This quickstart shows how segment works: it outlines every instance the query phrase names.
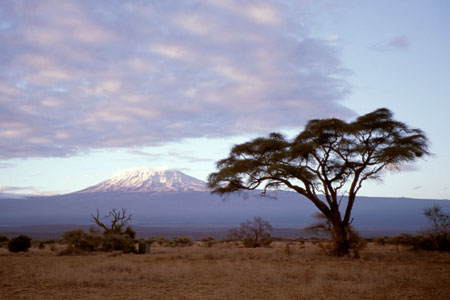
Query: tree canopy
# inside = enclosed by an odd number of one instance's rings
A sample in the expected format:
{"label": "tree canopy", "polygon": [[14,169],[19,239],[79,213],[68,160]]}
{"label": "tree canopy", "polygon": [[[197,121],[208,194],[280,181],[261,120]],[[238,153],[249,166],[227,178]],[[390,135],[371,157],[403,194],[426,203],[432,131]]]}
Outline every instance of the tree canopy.
{"label": "tree canopy", "polygon": [[[344,231],[340,235],[346,244],[344,235],[351,222],[351,211],[357,194],[365,180],[379,178],[384,171],[399,168],[402,164],[412,162],[419,158],[429,154],[427,137],[421,129],[411,128],[401,122],[394,120],[392,112],[384,107],[349,122],[334,118],[310,120],[303,129],[294,139],[289,140],[279,133],[272,133],[267,137],[260,137],[233,147],[228,157],[217,162],[218,171],[209,175],[208,184],[213,193],[224,194],[244,190],[254,190],[262,187],[264,192],[272,188],[287,187],[305,196],[333,223],[333,229]],[[348,195],[347,204],[341,215],[340,208],[342,197]],[[347,249],[337,251],[345,254]],[[324,199],[318,196],[324,194]],[[338,245],[337,248],[347,247]]]}

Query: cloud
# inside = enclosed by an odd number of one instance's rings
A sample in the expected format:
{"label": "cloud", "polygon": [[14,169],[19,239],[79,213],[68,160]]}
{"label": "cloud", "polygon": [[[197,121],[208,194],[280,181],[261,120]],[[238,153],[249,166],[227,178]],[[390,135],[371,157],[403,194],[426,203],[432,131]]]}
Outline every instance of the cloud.
{"label": "cloud", "polygon": [[0,169],[9,168],[11,168],[15,166],[15,164],[11,163],[4,162],[0,162]]}
{"label": "cloud", "polygon": [[409,40],[406,36],[400,35],[394,35],[370,47],[370,49],[377,51],[405,51],[409,49],[410,44]]}
{"label": "cloud", "polygon": [[32,189],[31,187],[24,187],[8,186],[0,185],[0,192],[4,193],[11,192],[15,192],[26,191]]}
{"label": "cloud", "polygon": [[0,79],[0,159],[35,157],[69,156],[95,149],[120,147],[131,148],[161,144],[186,138],[235,136],[245,133],[264,134],[268,132],[292,128],[300,128],[311,118],[334,116],[339,117],[352,117],[352,112],[340,103],[349,91],[337,50],[325,39],[315,39],[307,36],[308,29],[297,21],[293,11],[301,10],[308,3],[286,4],[281,1],[151,1],[61,1],[57,0],[27,1],[18,0],[3,3],[0,13],[4,20],[0,35],[2,46]]}
{"label": "cloud", "polygon": [[38,188],[31,186],[22,187],[16,186],[8,186],[0,185],[0,198],[3,197],[7,197],[15,195],[33,195],[48,196],[58,194],[58,193],[49,192],[47,191],[43,191]]}
{"label": "cloud", "polygon": [[178,159],[179,159],[193,163],[204,162],[209,162],[214,161],[213,159],[201,157],[198,157],[194,155],[182,154],[179,153],[174,151],[170,151],[166,153],[150,153],[136,149],[135,149],[128,151],[128,153],[140,156],[146,159],[152,160],[165,158]]}

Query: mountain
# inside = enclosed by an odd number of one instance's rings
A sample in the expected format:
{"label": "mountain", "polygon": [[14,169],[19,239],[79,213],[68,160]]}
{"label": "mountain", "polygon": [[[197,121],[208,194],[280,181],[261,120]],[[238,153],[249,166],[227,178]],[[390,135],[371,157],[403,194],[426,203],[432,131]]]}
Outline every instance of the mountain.
{"label": "mountain", "polygon": [[117,173],[110,178],[96,185],[89,187],[76,193],[120,192],[138,192],[142,193],[157,192],[176,192],[199,191],[207,191],[206,183],[202,181],[176,170],[166,169],[153,169],[143,167],[124,170]]}
{"label": "mountain", "polygon": [[[198,232],[207,236],[209,231],[222,230],[223,234],[231,227],[257,216],[269,221],[275,229],[292,230],[294,236],[302,234],[299,230],[317,221],[311,216],[318,211],[310,201],[298,193],[285,191],[272,192],[266,197],[260,197],[261,191],[251,191],[228,195],[224,198],[211,193],[206,187],[206,183],[176,170],[156,170],[145,168],[139,168],[121,171],[105,181],[77,192],[63,195],[43,196],[27,196],[19,197],[7,195],[0,197],[0,234],[28,233],[16,226],[39,226],[35,229],[42,233],[53,231],[47,225],[56,226],[63,225],[87,225],[92,223],[91,216],[98,209],[104,215],[113,208],[125,208],[132,216],[132,225],[151,228],[150,232],[153,236],[165,228],[176,235]],[[364,236],[394,235],[405,232],[415,233],[429,226],[423,214],[423,209],[439,204],[446,212],[450,210],[450,201],[444,200],[368,197],[358,196],[351,214],[355,221],[351,224]],[[348,200],[344,196],[342,206]]]}
{"label": "mountain", "polygon": [[24,199],[28,196],[24,195],[11,193],[4,193],[0,192],[0,199]]}

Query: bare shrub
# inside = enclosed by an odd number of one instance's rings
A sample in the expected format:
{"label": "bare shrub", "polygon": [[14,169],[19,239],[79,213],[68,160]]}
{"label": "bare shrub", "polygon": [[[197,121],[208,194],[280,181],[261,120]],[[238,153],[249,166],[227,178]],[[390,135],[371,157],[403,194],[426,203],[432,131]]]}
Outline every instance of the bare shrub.
{"label": "bare shrub", "polygon": [[422,234],[413,236],[409,234],[402,234],[385,240],[386,242],[397,245],[396,246],[399,250],[399,245],[408,246],[415,250],[427,250],[450,251],[450,215],[443,212],[441,206],[435,205],[424,210],[424,214],[427,218],[430,224],[430,227],[422,232]]}
{"label": "bare shrub", "polygon": [[101,220],[99,210],[97,209],[96,215],[91,215],[92,219],[97,225],[103,229],[105,234],[110,234],[108,233],[117,234],[121,234],[125,232],[124,228],[131,219],[131,214],[128,216],[125,207],[120,210],[113,208],[108,214],[103,217],[103,220],[109,221],[107,222]]}
{"label": "bare shrub", "polygon": [[254,217],[253,221],[247,221],[241,224],[239,228],[233,228],[229,230],[228,234],[228,238],[232,240],[240,240],[246,248],[267,247],[272,243],[272,240],[270,232],[272,231],[272,227],[270,223],[264,220],[260,217]]}
{"label": "bare shrub", "polygon": [[[136,252],[135,243],[136,232],[131,227],[127,225],[131,219],[131,214],[127,215],[127,211],[124,207],[120,210],[113,208],[110,212],[101,219],[99,210],[97,208],[96,216],[92,215],[92,220],[102,229],[103,229],[100,249],[103,251],[111,251],[120,250],[126,253],[132,252]],[[95,235],[98,231],[91,229],[91,234]]]}
{"label": "bare shrub", "polygon": [[[435,205],[431,207],[424,210],[424,214],[427,218],[430,224],[429,228],[423,232],[425,236],[419,244],[423,249],[430,250],[450,251],[450,214],[443,212],[442,207]],[[427,239],[431,242],[426,241]]]}

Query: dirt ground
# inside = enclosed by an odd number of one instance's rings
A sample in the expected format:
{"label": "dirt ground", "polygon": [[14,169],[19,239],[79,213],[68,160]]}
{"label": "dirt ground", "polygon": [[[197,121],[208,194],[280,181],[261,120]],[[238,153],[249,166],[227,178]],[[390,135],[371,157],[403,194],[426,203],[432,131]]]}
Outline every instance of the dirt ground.
{"label": "dirt ground", "polygon": [[287,252],[286,242],[275,242],[271,248],[246,249],[230,245],[219,245],[209,248],[199,245],[183,248],[152,247],[151,254],[142,255],[114,253],[98,253],[80,256],[58,256],[58,250],[32,248],[28,253],[11,254],[4,248],[0,249],[0,299],[234,299],[378,299],[450,299],[450,253],[418,252],[401,249],[397,251],[395,247],[370,244],[368,248],[362,251],[360,259],[336,258],[325,255],[319,247],[310,243],[291,243]]}

